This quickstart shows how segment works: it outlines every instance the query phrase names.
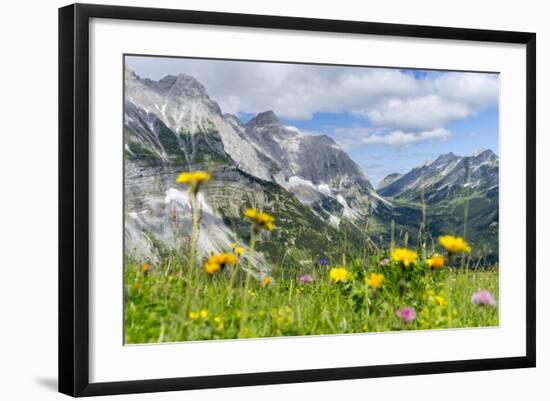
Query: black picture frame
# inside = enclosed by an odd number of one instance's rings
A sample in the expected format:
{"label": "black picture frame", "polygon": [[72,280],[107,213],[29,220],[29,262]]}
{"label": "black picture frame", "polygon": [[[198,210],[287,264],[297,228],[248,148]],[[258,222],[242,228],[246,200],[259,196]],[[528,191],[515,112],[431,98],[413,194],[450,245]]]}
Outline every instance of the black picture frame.
{"label": "black picture frame", "polygon": [[[536,296],[535,292],[536,268],[536,179],[536,33],[439,27],[260,15],[80,4],[74,4],[59,9],[59,312],[59,391],[72,396],[86,396],[228,387],[351,379],[534,367],[536,363]],[[393,36],[522,44],[526,46],[526,173],[526,234],[526,352],[524,356],[515,357],[372,366],[358,366],[338,368],[189,377],[113,382],[90,383],[89,376],[89,193],[89,119],[88,115],[89,107],[89,22],[91,18],[167,22],[211,25]]]}

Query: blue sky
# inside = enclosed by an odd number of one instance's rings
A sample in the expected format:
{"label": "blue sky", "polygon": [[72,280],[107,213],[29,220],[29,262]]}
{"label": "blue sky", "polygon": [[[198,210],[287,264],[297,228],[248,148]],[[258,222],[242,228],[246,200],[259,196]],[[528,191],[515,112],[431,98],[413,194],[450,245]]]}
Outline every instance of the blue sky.
{"label": "blue sky", "polygon": [[126,57],[127,66],[143,78],[159,79],[169,74],[185,73],[198,79],[205,87],[211,98],[218,102],[223,111],[235,114],[245,122],[259,112],[272,109],[285,124],[297,127],[306,135],[326,134],[330,136],[366,171],[375,186],[387,174],[396,172],[403,173],[444,153],[453,152],[460,155],[469,155],[481,149],[490,149],[499,154],[499,78],[497,74],[434,71],[386,68],[354,67],[171,58],[151,57]]}

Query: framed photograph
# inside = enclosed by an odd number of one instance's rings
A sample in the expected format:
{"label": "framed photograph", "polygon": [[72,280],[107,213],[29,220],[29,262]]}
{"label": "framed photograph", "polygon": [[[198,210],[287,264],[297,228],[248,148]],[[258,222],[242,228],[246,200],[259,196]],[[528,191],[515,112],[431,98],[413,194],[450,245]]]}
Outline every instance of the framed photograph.
{"label": "framed photograph", "polygon": [[74,396],[85,396],[531,367],[535,366],[535,33],[531,33],[271,16],[78,4],[59,9],[59,391]]}

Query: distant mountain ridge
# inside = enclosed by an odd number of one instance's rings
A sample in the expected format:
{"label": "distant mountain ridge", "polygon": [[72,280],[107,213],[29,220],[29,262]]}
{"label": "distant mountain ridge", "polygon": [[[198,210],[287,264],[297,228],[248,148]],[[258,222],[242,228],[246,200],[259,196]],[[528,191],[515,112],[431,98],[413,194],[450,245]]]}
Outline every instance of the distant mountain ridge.
{"label": "distant mountain ridge", "polygon": [[411,199],[412,200],[419,199],[422,189],[427,203],[435,202],[454,197],[465,191],[479,191],[485,193],[498,188],[499,158],[492,150],[485,150],[470,156],[458,156],[451,152],[440,156],[435,160],[415,168],[407,173],[398,176],[392,174],[385,178],[377,188],[381,196]]}

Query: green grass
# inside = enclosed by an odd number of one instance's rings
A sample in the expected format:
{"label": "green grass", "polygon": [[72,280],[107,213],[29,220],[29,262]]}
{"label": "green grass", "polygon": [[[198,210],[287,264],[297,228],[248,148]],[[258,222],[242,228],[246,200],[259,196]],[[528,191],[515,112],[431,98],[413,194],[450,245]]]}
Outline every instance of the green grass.
{"label": "green grass", "polygon": [[[167,256],[161,264],[144,273],[141,266],[128,259],[125,268],[125,343],[177,342],[181,341],[374,332],[402,330],[435,329],[498,326],[498,307],[472,305],[471,295],[481,289],[490,291],[498,299],[498,273],[496,269],[475,270],[448,268],[435,272],[429,270],[423,260],[414,266],[406,268],[395,262],[387,266],[380,266],[380,259],[386,255],[381,252],[366,258],[348,259],[346,268],[352,273],[352,278],[344,283],[331,282],[329,278],[330,267],[312,266],[297,269],[296,273],[283,275],[282,269],[275,269],[271,284],[265,286],[257,279],[246,280],[242,269],[238,266],[229,267],[211,276],[204,272],[200,266],[193,271],[187,270],[185,260],[177,256]],[[416,312],[416,319],[409,323],[402,322],[396,315],[396,309],[410,305]],[[374,289],[365,285],[365,277],[374,272],[384,273],[385,279],[380,289]],[[312,284],[300,284],[299,276],[306,273],[314,276]],[[445,303],[440,305],[437,296],[444,297]]]}

